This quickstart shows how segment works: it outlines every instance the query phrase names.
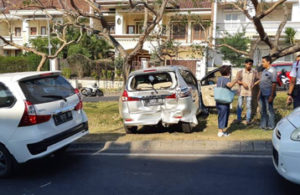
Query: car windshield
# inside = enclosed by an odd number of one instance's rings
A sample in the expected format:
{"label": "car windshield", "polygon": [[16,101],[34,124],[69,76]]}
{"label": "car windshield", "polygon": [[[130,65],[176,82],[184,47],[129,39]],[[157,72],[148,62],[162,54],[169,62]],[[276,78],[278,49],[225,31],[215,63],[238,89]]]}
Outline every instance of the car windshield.
{"label": "car windshield", "polygon": [[[136,90],[140,91],[147,90],[155,89],[156,90],[165,89],[174,88],[176,84],[173,80],[172,78],[175,78],[175,73],[171,72],[165,72],[161,73],[151,73],[139,75],[134,76],[131,80],[130,78],[130,85],[129,83],[130,90]],[[152,78],[152,82],[151,80]]]}
{"label": "car windshield", "polygon": [[23,81],[20,82],[20,85],[24,93],[26,98],[34,104],[44,103],[54,101],[56,101],[60,99],[65,100],[65,98],[75,94],[73,87],[61,76],[52,76],[50,77],[45,77],[34,79],[27,80]]}
{"label": "car windshield", "polygon": [[275,66],[277,72],[281,72],[283,69],[288,72],[290,72],[292,68],[292,66],[288,65],[284,66]]}

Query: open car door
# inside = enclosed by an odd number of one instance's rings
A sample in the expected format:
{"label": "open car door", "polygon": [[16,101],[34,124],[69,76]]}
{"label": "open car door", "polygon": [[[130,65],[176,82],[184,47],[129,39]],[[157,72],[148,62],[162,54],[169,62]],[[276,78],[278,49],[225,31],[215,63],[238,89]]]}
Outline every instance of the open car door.
{"label": "open car door", "polygon": [[220,67],[219,67],[207,73],[207,75],[202,79],[201,80],[201,88],[202,100],[205,107],[216,107],[216,103],[214,97],[214,88],[216,87],[218,78],[219,77],[221,76],[220,69]]}

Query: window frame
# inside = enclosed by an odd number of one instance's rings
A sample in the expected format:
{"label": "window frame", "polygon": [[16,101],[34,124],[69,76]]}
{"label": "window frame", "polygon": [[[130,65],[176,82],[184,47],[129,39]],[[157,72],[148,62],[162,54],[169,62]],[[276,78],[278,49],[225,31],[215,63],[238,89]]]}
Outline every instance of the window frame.
{"label": "window frame", "polygon": [[[187,25],[186,23],[174,22],[172,24],[172,30],[171,35],[173,36],[170,36],[174,39],[179,40],[187,40],[187,31],[188,33]],[[174,31],[174,27],[175,25],[182,26],[184,26],[184,37],[180,37],[180,35],[176,34],[175,36]]]}
{"label": "window frame", "polygon": [[[47,35],[47,30],[46,26],[41,26],[41,30],[40,28],[41,32],[41,35]],[[43,29],[45,29],[45,34],[43,34]]]}
{"label": "window frame", "polygon": [[[30,27],[30,36],[37,36],[37,27]],[[31,34],[34,32],[31,30],[35,29],[35,34]]]}
{"label": "window frame", "polygon": [[[187,70],[180,70],[180,74],[186,83],[187,85],[191,85],[196,87],[198,90],[198,84],[197,80],[191,72]],[[190,76],[192,79],[194,83],[192,84],[189,82],[188,81],[186,77],[184,76],[186,73],[186,76]]]}
{"label": "window frame", "polygon": [[[127,34],[131,34],[130,35],[137,33],[135,31],[135,25],[127,25]],[[133,32],[132,30],[133,33],[129,33],[129,28],[133,28]]]}
{"label": "window frame", "polygon": [[[206,38],[206,36],[205,31],[208,29],[203,29],[201,25],[200,24],[192,23],[192,40],[205,40]],[[200,29],[198,32],[199,34],[198,36],[200,37],[196,38],[195,37],[196,31],[194,30],[194,26],[197,26],[195,25],[199,25]]]}
{"label": "window frame", "polygon": [[[21,37],[22,35],[22,31],[21,27],[15,27],[15,37]],[[19,34],[18,36],[17,29],[19,30]]]}
{"label": "window frame", "polygon": [[2,107],[0,103],[0,109],[10,108],[14,107],[15,103],[16,105],[17,99],[16,98],[6,85],[4,83],[0,82],[0,91],[2,86],[4,89],[5,90],[6,90],[10,93],[11,93],[13,100],[11,104],[6,106],[4,106]]}

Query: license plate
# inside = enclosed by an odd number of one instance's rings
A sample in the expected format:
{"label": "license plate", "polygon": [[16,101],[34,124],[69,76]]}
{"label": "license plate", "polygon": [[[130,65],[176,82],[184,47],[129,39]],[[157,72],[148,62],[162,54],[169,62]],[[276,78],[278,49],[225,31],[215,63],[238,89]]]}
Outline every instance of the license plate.
{"label": "license plate", "polygon": [[153,106],[162,105],[163,104],[163,100],[161,99],[150,99],[148,100],[144,100],[144,105],[147,106]]}
{"label": "license plate", "polygon": [[69,112],[60,113],[56,115],[55,114],[53,118],[54,118],[55,125],[57,126],[73,119],[72,114],[72,112],[71,111],[67,111]]}

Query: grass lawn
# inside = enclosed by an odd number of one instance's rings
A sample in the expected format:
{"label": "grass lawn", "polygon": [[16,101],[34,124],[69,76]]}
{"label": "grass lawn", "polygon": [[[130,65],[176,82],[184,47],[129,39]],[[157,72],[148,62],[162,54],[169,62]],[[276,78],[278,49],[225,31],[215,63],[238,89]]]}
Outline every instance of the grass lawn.
{"label": "grass lawn", "polygon": [[[82,141],[131,141],[154,140],[199,140],[203,139],[210,140],[218,140],[222,139],[227,140],[271,140],[272,131],[266,131],[259,129],[259,113],[253,120],[253,122],[249,127],[242,123],[240,124],[233,123],[236,117],[236,107],[237,101],[235,99],[229,120],[229,125],[228,129],[231,134],[229,137],[223,138],[217,138],[217,116],[216,111],[212,110],[212,113],[205,119],[200,117],[199,125],[193,129],[193,133],[189,134],[185,134],[181,132],[180,127],[174,126],[168,128],[164,128],[160,126],[156,127],[143,127],[138,134],[130,134],[126,135],[123,126],[118,110],[118,102],[108,102],[88,103],[84,103],[84,109],[88,115],[90,130],[91,134],[83,138]],[[274,104],[276,116],[276,121],[277,121],[289,114],[293,106],[287,107],[285,103],[286,99],[286,92],[278,92]],[[243,114],[245,116],[245,109]]]}

